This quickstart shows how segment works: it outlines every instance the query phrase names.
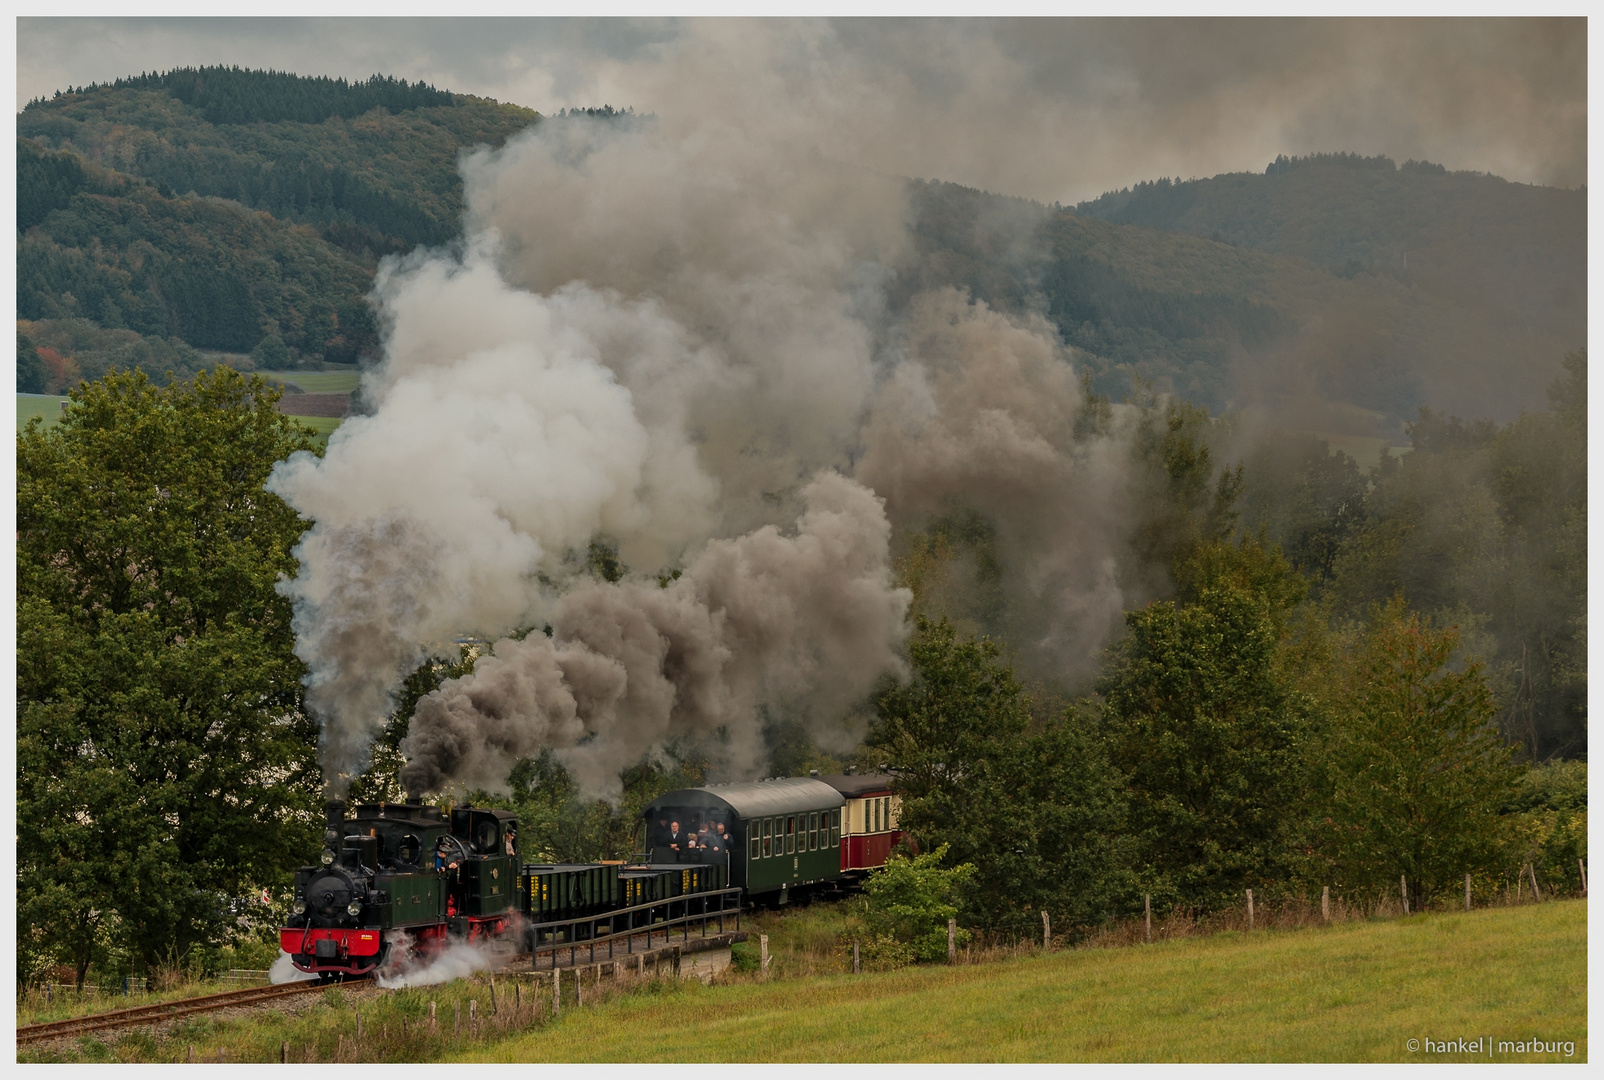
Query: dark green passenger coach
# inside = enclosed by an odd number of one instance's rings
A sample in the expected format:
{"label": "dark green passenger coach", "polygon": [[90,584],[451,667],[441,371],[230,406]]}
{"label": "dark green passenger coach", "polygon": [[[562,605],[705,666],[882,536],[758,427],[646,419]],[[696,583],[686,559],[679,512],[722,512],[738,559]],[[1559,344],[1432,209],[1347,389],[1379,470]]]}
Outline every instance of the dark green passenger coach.
{"label": "dark green passenger coach", "polygon": [[729,885],[743,887],[749,896],[785,903],[792,893],[834,883],[841,878],[840,844],[843,797],[834,787],[813,778],[782,778],[752,782],[717,784],[669,792],[643,810],[645,854],[653,866],[690,863],[727,866]]}

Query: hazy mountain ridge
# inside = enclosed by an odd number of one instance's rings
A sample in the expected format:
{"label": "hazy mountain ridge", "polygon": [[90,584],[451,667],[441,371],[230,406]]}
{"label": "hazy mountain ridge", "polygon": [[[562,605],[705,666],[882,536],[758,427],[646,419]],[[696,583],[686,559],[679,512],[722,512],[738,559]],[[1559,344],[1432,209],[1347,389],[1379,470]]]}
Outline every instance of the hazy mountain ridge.
{"label": "hazy mountain ridge", "polygon": [[[897,270],[892,298],[951,283],[1005,310],[1037,312],[1050,318],[1100,392],[1122,398],[1138,379],[1211,407],[1259,409],[1294,427],[1405,440],[1403,426],[1424,404],[1462,415],[1507,418],[1543,406],[1543,387],[1559,372],[1559,358],[1585,340],[1585,193],[1538,188],[1416,163],[1324,155],[1275,163],[1269,175],[1231,174],[1200,181],[1154,181],[1064,210],[936,182],[914,182],[915,259]],[[84,317],[209,348],[244,351],[274,333],[303,357],[350,362],[377,343],[363,297],[379,257],[456,236],[463,199],[456,157],[468,145],[499,144],[540,117],[528,109],[385,80],[350,85],[278,74],[203,69],[220,89],[209,99],[165,77],[139,77],[31,103],[19,117],[19,316],[31,319]],[[251,106],[264,116],[326,111],[324,118],[213,123],[240,103],[235,82],[266,95]]]}
{"label": "hazy mountain ridge", "polygon": [[1374,280],[1378,308],[1337,303],[1323,321],[1350,326],[1315,359],[1317,370],[1345,362],[1362,385],[1370,368],[1413,366],[1430,403],[1459,413],[1512,418],[1520,408],[1542,408],[1542,388],[1558,371],[1558,356],[1586,343],[1586,191],[1534,187],[1479,173],[1451,172],[1430,163],[1330,154],[1275,161],[1264,174],[1238,173],[1182,182],[1160,179],[1077,205],[1077,216],[1179,233],[1308,261],[1350,281]]}

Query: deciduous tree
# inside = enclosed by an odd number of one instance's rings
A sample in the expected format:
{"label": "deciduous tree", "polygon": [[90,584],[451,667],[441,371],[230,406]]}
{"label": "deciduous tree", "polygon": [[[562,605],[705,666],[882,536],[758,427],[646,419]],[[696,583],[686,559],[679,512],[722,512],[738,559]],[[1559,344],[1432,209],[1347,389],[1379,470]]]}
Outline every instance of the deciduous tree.
{"label": "deciduous tree", "polygon": [[283,882],[317,837],[316,728],[300,709],[302,667],[292,653],[291,610],[274,585],[295,567],[291,549],[304,526],[291,508],[261,487],[275,461],[312,446],[311,433],[275,411],[276,391],[222,368],[158,390],[140,373],[116,373],[75,390],[60,422],[49,429],[34,421],[18,437],[18,837],[19,971],[50,956],[72,961],[81,982],[98,951],[113,945],[146,966],[181,957],[196,943],[228,936],[228,900]]}

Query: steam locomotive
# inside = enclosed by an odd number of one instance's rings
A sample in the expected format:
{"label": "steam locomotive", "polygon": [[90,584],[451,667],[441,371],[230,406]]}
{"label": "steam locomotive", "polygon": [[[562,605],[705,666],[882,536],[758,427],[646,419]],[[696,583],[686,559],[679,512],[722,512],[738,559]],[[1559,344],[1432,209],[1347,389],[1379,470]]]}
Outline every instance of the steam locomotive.
{"label": "steam locomotive", "polygon": [[444,810],[419,801],[357,805],[348,818],[344,802],[329,801],[321,863],[297,871],[292,914],[280,931],[280,945],[298,970],[326,978],[361,977],[404,957],[426,957],[453,940],[478,941],[522,932],[526,949],[536,946],[541,926],[600,915],[701,892],[737,889],[744,904],[777,906],[848,886],[885,861],[901,834],[890,776],[874,774],[815,775],[703,786],[670,792],[643,809],[641,852],[625,862],[578,864],[522,863],[516,814],[466,805]]}

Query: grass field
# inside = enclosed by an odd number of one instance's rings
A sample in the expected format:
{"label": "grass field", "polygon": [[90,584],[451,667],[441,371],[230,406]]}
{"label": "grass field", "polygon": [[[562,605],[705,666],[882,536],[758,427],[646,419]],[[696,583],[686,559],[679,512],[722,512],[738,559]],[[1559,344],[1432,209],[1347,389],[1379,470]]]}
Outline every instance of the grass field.
{"label": "grass field", "polygon": [[[1414,1062],[1586,1060],[1586,901],[1566,900],[1481,911],[1344,923],[1293,931],[1232,932],[1142,946],[1074,949],[974,965],[919,967],[884,973],[796,975],[762,983],[752,976],[729,974],[713,985],[646,982],[588,989],[584,1008],[575,1008],[568,986],[561,1017],[550,1017],[549,981],[539,990],[524,981],[520,1003],[507,976],[498,976],[499,998],[484,974],[446,984],[391,992],[357,986],[241,1018],[208,1013],[171,1026],[19,1050],[18,1061],[180,1062],[193,1050],[198,1061],[276,1062],[285,1046],[290,1060],[553,1062],[1202,1061]],[[816,911],[760,920],[782,952],[803,952],[837,913]],[[1491,1037],[1493,1052],[1443,1053],[1426,1044]],[[1572,1053],[1500,1050],[1497,1043],[1572,1043]],[[62,1015],[64,1002],[45,1010],[32,998],[19,1023]],[[354,1045],[359,1012],[367,1035]],[[430,1002],[438,1005],[439,1022],[428,1022]]]}
{"label": "grass field", "polygon": [[55,423],[60,418],[60,403],[68,399],[63,396],[24,394],[18,393],[17,398],[17,426],[19,431],[34,417],[42,417],[47,426]]}
{"label": "grass field", "polygon": [[318,433],[317,442],[321,445],[326,445],[329,437],[341,423],[343,418],[329,417],[293,416],[292,418],[307,426],[312,428]]}
{"label": "grass field", "polygon": [[[47,426],[53,424],[60,418],[60,403],[67,398],[54,396],[17,394],[17,424],[19,431],[34,416],[43,417]],[[341,418],[329,417],[294,417],[299,421],[317,431],[319,444],[326,444],[328,438],[341,422]],[[355,377],[339,373],[312,373],[312,377],[345,380],[354,384]]]}
{"label": "grass field", "polygon": [[[1475,1039],[1571,1041],[1576,1061],[1586,1061],[1586,902],[1565,901],[1533,906],[1350,924],[1282,934],[1227,934],[1144,947],[1074,950],[990,965],[906,969],[890,973],[686,988],[675,996],[628,996],[468,1055],[473,1060],[512,1062],[723,1061],[1420,1061],[1489,1060],[1488,1054],[1410,1053],[1409,1040]],[[1490,1060],[1568,1060],[1561,1054],[1496,1053]]]}
{"label": "grass field", "polygon": [[260,374],[269,379],[287,383],[292,383],[308,393],[348,393],[355,390],[361,377],[357,370],[329,372],[295,371],[261,371]]}

